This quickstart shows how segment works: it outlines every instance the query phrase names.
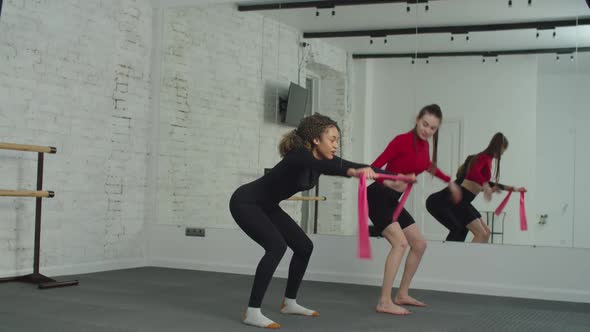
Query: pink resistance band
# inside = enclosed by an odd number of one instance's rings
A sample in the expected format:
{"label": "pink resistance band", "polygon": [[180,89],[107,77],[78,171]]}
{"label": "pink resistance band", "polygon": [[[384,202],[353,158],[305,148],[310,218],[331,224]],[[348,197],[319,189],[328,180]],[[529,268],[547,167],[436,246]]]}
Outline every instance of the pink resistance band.
{"label": "pink resistance band", "polygon": [[[520,216],[520,227],[521,231],[525,231],[528,230],[526,214],[525,205],[525,192],[520,192],[520,204],[519,208]],[[501,203],[497,208],[495,211],[495,215],[500,215],[506,206],[510,197],[512,193],[510,190],[508,193]]]}
{"label": "pink resistance band", "polygon": [[395,222],[398,221],[398,218],[401,213],[409,195],[413,185],[412,183],[408,183],[406,190],[404,191],[403,195],[396,208],[394,212],[392,220]]}
{"label": "pink resistance band", "polygon": [[520,195],[520,225],[521,231],[523,231],[528,230],[526,214],[525,207],[525,192],[521,192]]}
{"label": "pink resistance band", "polygon": [[506,196],[502,201],[495,211],[495,213],[498,217],[500,215],[506,206],[508,202],[510,197],[511,197],[512,191],[508,191],[508,192]]}
{"label": "pink resistance band", "polygon": [[368,220],[368,204],[367,200],[366,179],[364,173],[359,177],[358,198],[358,259],[372,259],[369,237]]}
{"label": "pink resistance band", "polygon": [[[363,259],[371,259],[371,252],[368,225],[368,210],[367,193],[366,178],[364,174],[359,175],[358,200],[358,258]],[[398,217],[410,191],[412,186],[411,181],[414,181],[406,176],[400,176],[377,174],[379,179],[399,180],[409,182],[408,187],[404,193],[398,207],[394,213],[394,221]]]}

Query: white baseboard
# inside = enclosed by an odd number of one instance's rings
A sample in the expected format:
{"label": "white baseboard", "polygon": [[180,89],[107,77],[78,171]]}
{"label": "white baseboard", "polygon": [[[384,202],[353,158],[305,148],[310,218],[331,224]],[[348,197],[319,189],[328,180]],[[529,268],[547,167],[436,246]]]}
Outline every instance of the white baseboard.
{"label": "white baseboard", "polygon": [[[440,291],[473,294],[547,300],[590,303],[590,292],[581,290],[550,288],[528,287],[509,285],[484,283],[422,278],[418,276],[413,281],[413,288]],[[148,260],[149,266],[217,272],[250,275],[254,273],[255,267],[247,265],[224,264],[213,262],[160,258],[152,258]],[[370,274],[329,272],[308,270],[305,276],[305,280],[366,285],[377,286],[381,285],[382,276]],[[278,268],[274,277],[286,278],[287,274],[287,268]],[[396,285],[401,281],[396,279]]]}
{"label": "white baseboard", "polygon": [[413,282],[415,288],[461,293],[511,297],[533,299],[574,302],[590,303],[590,292],[582,290],[557,288],[547,288],[517,285],[495,284],[480,282],[472,282],[434,279],[416,278]]}
{"label": "white baseboard", "polygon": [[[421,278],[417,276],[413,282],[413,288],[462,293],[535,299],[576,302],[590,303],[590,292],[580,290],[556,288],[523,287],[511,285],[436,279]],[[149,266],[171,268],[251,275],[254,273],[255,267],[249,265],[225,264],[213,262],[177,259],[157,258],[146,259],[142,258],[134,258],[73,265],[42,267],[40,272],[49,277],[73,275]],[[345,273],[308,270],[305,276],[305,280],[378,286],[381,284],[381,275],[354,273]],[[31,273],[32,269],[15,271],[8,271],[0,273],[0,278],[9,277]],[[287,268],[279,266],[274,277],[287,278]],[[395,284],[400,284],[398,279]]]}
{"label": "white baseboard", "polygon": [[[115,270],[131,268],[143,267],[147,266],[145,258],[132,258],[130,259],[125,259],[105,261],[96,262],[71,265],[40,267],[40,273],[46,276],[50,277],[82,274]],[[24,275],[32,273],[32,268],[0,272],[0,278],[10,277]]]}

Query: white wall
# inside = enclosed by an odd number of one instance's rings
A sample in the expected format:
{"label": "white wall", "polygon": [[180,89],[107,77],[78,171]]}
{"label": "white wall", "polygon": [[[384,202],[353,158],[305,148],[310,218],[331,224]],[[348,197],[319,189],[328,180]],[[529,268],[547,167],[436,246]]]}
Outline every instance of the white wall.
{"label": "white wall", "polygon": [[[161,85],[159,91],[160,113],[157,208],[158,222],[179,225],[237,228],[229,212],[228,200],[236,188],[259,177],[265,168],[273,167],[280,159],[277,147],[282,134],[293,129],[280,123],[277,113],[276,93],[286,93],[290,80],[304,85],[308,71],[321,78],[320,111],[342,123],[345,119],[345,101],[346,53],[315,41],[305,50],[299,47],[299,32],[256,13],[238,13],[233,5],[211,5],[199,7],[164,7],[162,19]],[[328,196],[336,209],[341,209],[342,187],[330,180],[324,180],[320,194]],[[282,205],[297,221],[301,214],[301,203],[285,201]],[[331,217],[335,210],[330,210],[329,221],[337,224],[324,225],[326,230],[339,229],[339,220]],[[298,63],[302,63],[301,76],[298,75]]]}
{"label": "white wall", "polygon": [[[45,157],[45,188],[56,191],[56,198],[44,199],[41,262],[41,272],[60,271],[64,273],[81,266],[86,271],[144,264],[144,223],[146,203],[147,169],[150,117],[149,106],[151,30],[152,11],[149,2],[128,0],[109,0],[100,2],[4,1],[0,26],[0,101],[0,142],[56,146],[57,154]],[[0,275],[9,276],[32,271],[35,199],[3,197],[0,206]],[[0,187],[7,189],[35,189],[36,154],[0,150]]]}
{"label": "white wall", "polygon": [[[581,249],[519,246],[500,246],[454,243],[429,242],[429,246],[413,282],[413,288],[429,289],[445,291],[580,302],[590,302],[590,289],[587,283],[587,276],[590,272],[589,264],[582,264],[587,260],[588,250]],[[216,271],[252,275],[264,250],[239,230],[227,229],[207,229],[206,238],[186,238],[182,227],[167,225],[149,225],[149,265],[168,267]],[[312,235],[314,250],[305,279],[322,281],[375,285],[381,284],[383,265],[389,246],[384,239],[372,239],[373,261],[361,261],[356,258],[356,237]],[[275,276],[286,277],[290,255],[285,255]],[[374,291],[376,301],[379,293],[377,286]]]}
{"label": "white wall", "polygon": [[[350,191],[346,190],[349,180],[341,177],[323,176],[319,180],[319,191],[326,194],[327,200],[318,204],[318,227],[317,232],[320,234],[333,234],[337,235],[350,234],[354,234],[355,230],[350,227],[350,223],[344,222],[347,217],[345,208],[348,203],[350,205],[356,198]],[[342,119],[339,123],[342,132],[341,139],[341,151],[348,152],[344,154],[345,159],[349,159],[351,148],[351,124],[346,113],[346,78],[344,73],[323,70],[324,74],[321,79],[320,83],[319,98],[319,111],[336,119]]]}
{"label": "white wall", "polygon": [[575,190],[575,174],[576,134],[575,130],[578,101],[577,88],[578,80],[575,75],[567,75],[555,73],[540,73],[538,87],[537,139],[539,148],[537,155],[537,174],[539,215],[547,214],[546,224],[532,223],[531,228],[536,233],[539,244],[571,247],[573,243],[574,210]]}
{"label": "white wall", "polygon": [[[578,54],[573,61],[565,60],[558,63],[552,55],[539,56],[538,68],[537,97],[537,154],[536,158],[537,174],[537,212],[531,219],[531,228],[535,235],[535,244],[542,245],[584,248],[590,248],[590,229],[586,221],[590,215],[586,202],[587,198],[586,189],[589,183],[588,171],[590,153],[584,144],[588,141],[588,132],[585,127],[590,99],[584,88],[590,80],[590,70],[587,62],[590,57],[586,54]],[[538,224],[537,219],[540,214],[547,214],[546,224]]]}
{"label": "white wall", "polygon": [[587,222],[590,218],[590,206],[588,203],[588,188],[590,188],[590,174],[588,171],[590,168],[590,152],[587,145],[590,140],[590,132],[586,126],[590,121],[590,114],[589,110],[590,100],[590,95],[587,90],[588,82],[590,82],[590,71],[586,70],[583,74],[577,75],[575,88],[578,103],[574,105],[576,122],[575,131],[575,173],[574,177],[575,181],[574,198],[574,247],[590,248],[590,223]]}
{"label": "white wall", "polygon": [[413,126],[413,121],[419,107],[417,103],[416,80],[417,80],[416,67],[410,65],[409,60],[357,60],[354,64],[364,62],[367,69],[366,78],[368,88],[366,98],[367,104],[364,110],[366,122],[367,135],[365,136],[369,161],[372,162],[383,150],[395,135],[409,131]]}

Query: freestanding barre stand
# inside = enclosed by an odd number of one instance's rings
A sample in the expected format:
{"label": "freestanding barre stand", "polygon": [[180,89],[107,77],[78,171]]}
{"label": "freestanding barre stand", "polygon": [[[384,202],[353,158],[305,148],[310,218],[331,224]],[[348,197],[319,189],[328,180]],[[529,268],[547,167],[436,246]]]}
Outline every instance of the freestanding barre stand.
{"label": "freestanding barre stand", "polygon": [[39,272],[40,257],[41,223],[42,197],[54,197],[54,191],[43,191],[43,173],[44,153],[56,153],[56,147],[50,147],[4,143],[0,143],[0,149],[21,151],[38,152],[37,175],[37,191],[15,190],[0,190],[0,196],[21,197],[36,197],[35,223],[34,258],[33,273],[28,275],[5,278],[0,278],[0,282],[7,282],[14,281],[32,283],[38,285],[39,289],[44,289],[60,287],[73,286],[79,284],[78,280],[66,281],[57,281],[44,275]]}

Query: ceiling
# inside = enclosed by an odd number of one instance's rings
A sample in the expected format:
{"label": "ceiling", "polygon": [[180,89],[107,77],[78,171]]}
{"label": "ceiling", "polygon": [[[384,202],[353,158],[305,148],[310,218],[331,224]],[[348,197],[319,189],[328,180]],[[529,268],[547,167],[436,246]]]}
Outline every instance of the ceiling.
{"label": "ceiling", "polygon": [[[508,6],[508,0],[433,0],[427,3],[414,4],[400,3],[337,6],[333,8],[304,8],[255,11],[291,26],[305,33],[404,28],[513,23],[567,19],[574,21],[578,18],[590,18],[590,9],[584,0],[532,0],[530,7],[527,0],[513,0],[512,6]],[[368,36],[355,37],[321,38],[325,41],[355,54],[407,53],[420,52],[451,52],[554,48],[565,48],[581,46],[590,46],[590,25],[569,26],[548,30],[529,29],[498,31],[475,32],[454,35],[451,41],[451,33],[435,33],[415,35],[402,35],[372,38]],[[266,3],[274,4],[294,1],[237,1],[241,5]]]}

